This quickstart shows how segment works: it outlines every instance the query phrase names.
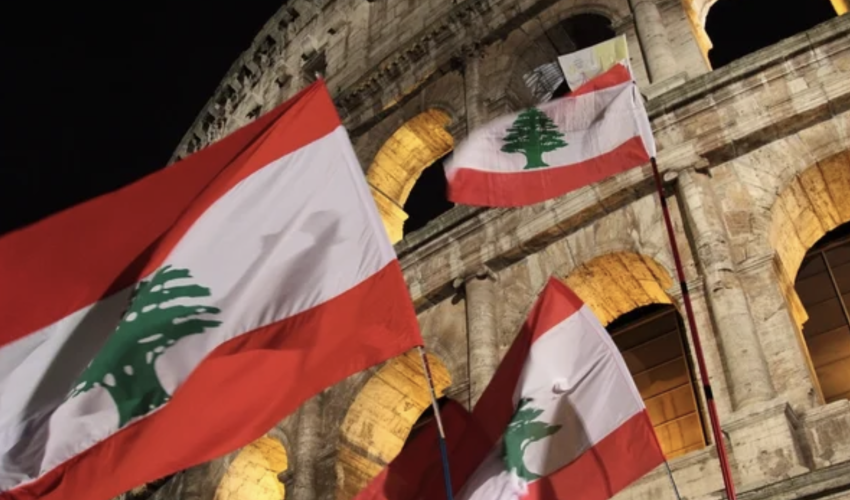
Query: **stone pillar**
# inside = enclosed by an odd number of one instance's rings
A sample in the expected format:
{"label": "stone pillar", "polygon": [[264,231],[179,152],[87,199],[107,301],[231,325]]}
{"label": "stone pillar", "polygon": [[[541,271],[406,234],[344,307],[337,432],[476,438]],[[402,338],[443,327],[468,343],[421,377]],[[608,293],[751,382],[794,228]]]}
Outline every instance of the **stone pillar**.
{"label": "stone pillar", "polygon": [[651,83],[655,84],[677,75],[678,71],[676,61],[673,55],[659,9],[653,0],[630,0],[636,24],[636,28],[648,70]]}
{"label": "stone pillar", "polygon": [[469,396],[469,407],[473,408],[490,381],[499,363],[499,353],[495,315],[495,276],[491,270],[484,268],[473,275],[462,281],[465,292],[468,344]]}
{"label": "stone pillar", "polygon": [[[321,429],[322,425],[321,412],[321,395],[317,395],[304,403],[299,412],[297,429],[295,459],[293,498],[300,500],[316,500],[316,484],[315,463],[322,449]],[[288,490],[286,496],[290,497]]]}
{"label": "stone pillar", "polygon": [[725,362],[733,410],[737,411],[752,404],[769,401],[776,395],[752,317],[747,298],[733,264],[728,238],[719,208],[706,176],[689,170],[680,172],[678,180],[684,212],[692,231],[699,262],[704,278],[705,293],[719,337],[722,357]]}
{"label": "stone pillar", "polygon": [[693,238],[704,283],[705,294],[719,343],[720,353],[725,365],[733,414],[721,416],[721,424],[729,439],[735,479],[740,489],[753,489],[785,479],[807,473],[806,460],[799,442],[800,423],[788,402],[777,395],[740,273],[735,267],[728,236],[719,206],[707,176],[689,169],[678,173],[679,196]]}
{"label": "stone pillar", "polygon": [[786,295],[775,252],[770,251],[763,255],[748,256],[747,260],[739,264],[737,269],[745,291],[750,299],[751,311],[766,359],[770,360],[769,366],[771,371],[773,385],[778,395],[791,404],[792,409],[801,413],[816,405],[819,401],[819,393],[816,373],[807,354],[806,342],[801,330],[797,325],[789,306],[791,298]]}
{"label": "stone pillar", "polygon": [[487,119],[487,113],[484,104],[484,96],[482,91],[480,69],[482,58],[480,51],[471,51],[467,57],[465,62],[464,73],[464,84],[466,115],[467,136],[475,129],[486,123]]}

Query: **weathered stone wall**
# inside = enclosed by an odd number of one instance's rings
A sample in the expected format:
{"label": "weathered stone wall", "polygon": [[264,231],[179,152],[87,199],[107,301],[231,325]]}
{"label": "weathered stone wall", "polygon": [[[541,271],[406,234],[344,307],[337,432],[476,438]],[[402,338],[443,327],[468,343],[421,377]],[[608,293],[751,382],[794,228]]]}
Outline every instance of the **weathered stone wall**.
{"label": "weathered stone wall", "polygon": [[[616,32],[626,34],[636,75],[645,94],[659,148],[658,156],[715,397],[741,498],[850,498],[850,401],[823,405],[800,331],[805,317],[792,286],[803,255],[816,240],[850,218],[850,17],[838,19],[710,73],[693,23],[703,20],[708,3],[641,0],[522,0],[412,1],[296,0],[279,12],[229,74],[176,153],[180,156],[244,123],[256,106],[265,111],[305,84],[314,69],[324,74],[367,172],[386,141],[406,122],[434,108],[451,118],[446,129],[457,142],[472,128],[499,114],[532,104],[520,78],[554,49],[541,39],[545,31],[572,14],[590,12],[608,16]],[[640,306],[662,302],[683,310],[682,298],[648,165],[547,202],[519,209],[489,211],[458,206],[396,245],[429,351],[443,376],[446,396],[472,405],[510,345],[535,298],[551,275],[565,280],[605,323]],[[386,462],[387,443],[401,441],[428,402],[423,380],[405,375],[414,365],[394,360],[331,387],[269,433],[282,442],[287,451],[286,498],[346,500]],[[714,444],[670,461],[683,498],[721,498],[722,483]],[[161,499],[222,499],[222,482],[237,453],[179,474],[156,494]],[[666,472],[659,468],[617,497],[646,500],[672,496]]]}
{"label": "weathered stone wall", "polygon": [[[484,53],[489,60],[480,75],[507,80],[488,79],[484,96],[466,96],[497,113],[527,105],[525,96],[511,96],[506,83],[530,69],[528,58],[551,52],[551,42],[539,37],[544,31],[569,16],[581,13],[596,13],[609,17],[616,31],[628,35],[633,66],[639,83],[648,83],[644,61],[647,52],[639,44],[629,0],[537,0],[517,3],[511,0],[437,0],[410,2],[387,0],[364,2],[356,0],[295,0],[287,3],[263,28],[252,45],[232,67],[175,152],[175,160],[223,136],[294,94],[318,75],[323,75],[353,138],[358,138],[411,99],[419,99],[431,84],[447,73],[460,72],[466,79],[469,60]],[[688,36],[691,24],[681,3],[668,1],[659,6],[664,12],[654,29],[670,33],[667,50],[676,55],[674,73],[683,72],[695,76],[707,70],[695,40]],[[465,107],[459,107],[458,116],[466,115]],[[477,88],[474,82],[467,82],[466,88]],[[541,64],[552,59],[540,58]]]}

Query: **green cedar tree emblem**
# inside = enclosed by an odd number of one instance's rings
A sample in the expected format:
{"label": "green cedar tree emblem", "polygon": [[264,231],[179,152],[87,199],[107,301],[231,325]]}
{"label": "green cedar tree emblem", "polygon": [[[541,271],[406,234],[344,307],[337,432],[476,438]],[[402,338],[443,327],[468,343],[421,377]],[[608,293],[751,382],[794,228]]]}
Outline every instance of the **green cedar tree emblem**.
{"label": "green cedar tree emblem", "polygon": [[[168,348],[183,337],[203,333],[208,329],[220,325],[221,321],[199,318],[200,315],[220,313],[219,308],[185,304],[187,298],[210,297],[210,289],[194,284],[167,286],[173,280],[192,278],[188,269],[173,269],[168,265],[157,271],[150,280],[140,282],[131,298],[129,307],[118,326],[97,355],[82,373],[69,397],[74,397],[99,386],[104,387],[117,405],[120,428],[136,417],[142,416],[164,404],[171,397],[162,386],[154,368],[156,359]],[[175,299],[183,299],[180,304],[168,304]]]}
{"label": "green cedar tree emblem", "polygon": [[530,407],[531,398],[525,398],[520,400],[519,404],[505,433],[504,440],[504,458],[508,471],[512,471],[519,477],[527,481],[535,480],[541,476],[528,470],[524,461],[525,450],[532,443],[541,440],[555,433],[561,429],[561,425],[549,425],[536,419],[542,414],[544,410]]}
{"label": "green cedar tree emblem", "polygon": [[558,129],[555,123],[543,112],[537,108],[530,108],[520,113],[507,131],[507,135],[503,138],[504,144],[500,151],[508,153],[521,153],[525,155],[527,163],[523,169],[541,168],[550,166],[542,159],[543,153],[557,150],[568,145],[563,139],[564,135]]}

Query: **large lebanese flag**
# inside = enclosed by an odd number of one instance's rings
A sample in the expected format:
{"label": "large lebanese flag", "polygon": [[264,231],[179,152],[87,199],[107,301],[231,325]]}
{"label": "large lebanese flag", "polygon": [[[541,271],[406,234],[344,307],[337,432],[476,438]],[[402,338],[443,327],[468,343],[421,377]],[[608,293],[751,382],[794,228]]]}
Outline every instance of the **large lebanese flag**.
{"label": "large lebanese flag", "polygon": [[[471,416],[455,409],[445,417],[453,487],[461,500],[606,500],[662,463],[664,458],[643,402],[616,345],[586,305],[560,281],[551,279],[532,309],[522,329],[475,408]],[[431,442],[420,436],[404,448],[400,456],[358,496],[357,500],[421,500],[444,499],[439,456],[433,428]]]}
{"label": "large lebanese flag", "polygon": [[501,117],[472,132],[445,164],[449,200],[468,205],[494,207],[512,207],[529,205],[551,199],[648,162],[655,154],[655,146],[642,98],[628,68],[622,64],[615,64],[612,68],[591,80],[567,96],[512,115]]}
{"label": "large lebanese flag", "polygon": [[421,344],[416,318],[398,262],[386,236],[364,178],[324,83],[320,81],[248,126],[182,162],[116,192],[92,200],[0,239],[0,448],[0,497],[4,500],[45,499],[107,500],[135,486],[225,454],[259,437],[312,395],[348,376]]}

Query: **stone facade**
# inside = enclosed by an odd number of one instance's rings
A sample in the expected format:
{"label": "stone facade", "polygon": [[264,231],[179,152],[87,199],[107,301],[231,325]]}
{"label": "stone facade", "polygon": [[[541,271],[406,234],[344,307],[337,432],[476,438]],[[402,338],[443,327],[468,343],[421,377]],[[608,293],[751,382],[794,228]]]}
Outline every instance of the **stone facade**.
{"label": "stone facade", "polygon": [[[793,498],[850,499],[850,400],[824,404],[801,329],[808,317],[792,286],[806,252],[829,231],[850,221],[850,17],[841,17],[712,72],[704,55],[710,43],[702,25],[713,0],[297,0],[282,8],[233,67],[174,154],[177,159],[230,132],[289,97],[321,73],[341,113],[403,267],[431,357],[440,394],[470,405],[477,399],[549,276],[563,278],[606,324],[625,313],[650,304],[669,304],[684,310],[649,165],[638,168],[548,202],[524,208],[484,210],[457,206],[415,233],[403,235],[404,202],[420,173],[475,127],[500,114],[536,104],[521,76],[565,50],[553,29],[572,16],[589,13],[607,17],[614,33],[626,34],[638,83],[646,97],[659,149],[658,156],[738,490],[742,499]],[[327,389],[259,441],[224,458],[177,474],[153,495],[158,499],[350,499],[398,452],[429,400],[415,357],[404,356]],[[723,498],[722,483],[714,444],[671,460],[671,469],[684,499]],[[617,496],[623,499],[673,498],[666,472],[662,467]]]}

